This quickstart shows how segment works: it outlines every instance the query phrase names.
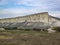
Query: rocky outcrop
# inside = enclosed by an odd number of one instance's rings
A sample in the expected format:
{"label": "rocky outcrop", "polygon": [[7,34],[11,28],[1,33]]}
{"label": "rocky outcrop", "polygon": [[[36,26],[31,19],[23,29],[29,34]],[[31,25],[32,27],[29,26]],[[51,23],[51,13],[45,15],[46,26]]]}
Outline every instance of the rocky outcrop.
{"label": "rocky outcrop", "polygon": [[0,28],[1,31],[6,30],[4,28]]}
{"label": "rocky outcrop", "polygon": [[45,30],[49,28],[50,27],[47,23],[39,22],[22,22],[18,23],[4,23],[0,25],[0,27],[2,27],[6,29],[44,29]]}
{"label": "rocky outcrop", "polygon": [[51,29],[50,27],[48,30],[47,28],[48,33],[55,33],[56,31]]}

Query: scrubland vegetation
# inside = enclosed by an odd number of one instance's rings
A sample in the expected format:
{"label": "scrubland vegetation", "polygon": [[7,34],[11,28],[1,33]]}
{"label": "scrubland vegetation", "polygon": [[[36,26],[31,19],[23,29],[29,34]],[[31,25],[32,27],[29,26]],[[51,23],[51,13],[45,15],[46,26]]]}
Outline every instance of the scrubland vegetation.
{"label": "scrubland vegetation", "polygon": [[2,31],[1,29],[0,34],[0,45],[60,45],[60,33],[59,32],[57,33],[50,33],[37,31],[34,31],[30,30],[32,31],[20,30],[4,30]]}
{"label": "scrubland vegetation", "polygon": [[52,29],[58,32],[60,32],[60,27],[56,26],[58,27],[53,27]]}

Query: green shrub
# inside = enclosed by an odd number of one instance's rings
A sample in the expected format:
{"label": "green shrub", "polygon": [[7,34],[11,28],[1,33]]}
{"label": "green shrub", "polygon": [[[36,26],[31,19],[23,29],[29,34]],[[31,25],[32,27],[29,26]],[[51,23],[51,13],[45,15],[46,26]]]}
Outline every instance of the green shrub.
{"label": "green shrub", "polygon": [[6,27],[3,29],[10,30],[14,30],[18,28],[16,27]]}
{"label": "green shrub", "polygon": [[60,27],[54,27],[53,30],[57,30],[56,31],[60,32]]}

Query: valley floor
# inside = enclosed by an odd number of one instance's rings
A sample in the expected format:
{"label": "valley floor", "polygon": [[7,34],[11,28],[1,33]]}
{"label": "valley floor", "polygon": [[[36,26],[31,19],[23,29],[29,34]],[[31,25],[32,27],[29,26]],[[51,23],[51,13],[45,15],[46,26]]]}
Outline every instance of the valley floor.
{"label": "valley floor", "polygon": [[6,30],[4,31],[0,31],[0,45],[60,45],[60,33],[59,32],[57,33],[50,33],[37,31],[27,31],[15,30]]}

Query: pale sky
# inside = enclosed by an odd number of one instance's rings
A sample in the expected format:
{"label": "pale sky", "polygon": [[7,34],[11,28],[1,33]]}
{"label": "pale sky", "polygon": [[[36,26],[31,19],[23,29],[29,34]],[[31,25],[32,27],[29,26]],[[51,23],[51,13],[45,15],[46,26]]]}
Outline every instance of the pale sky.
{"label": "pale sky", "polygon": [[55,16],[60,18],[60,0],[0,0],[0,18],[5,18],[14,17],[23,16],[31,14],[45,12],[49,12],[50,15]]}

